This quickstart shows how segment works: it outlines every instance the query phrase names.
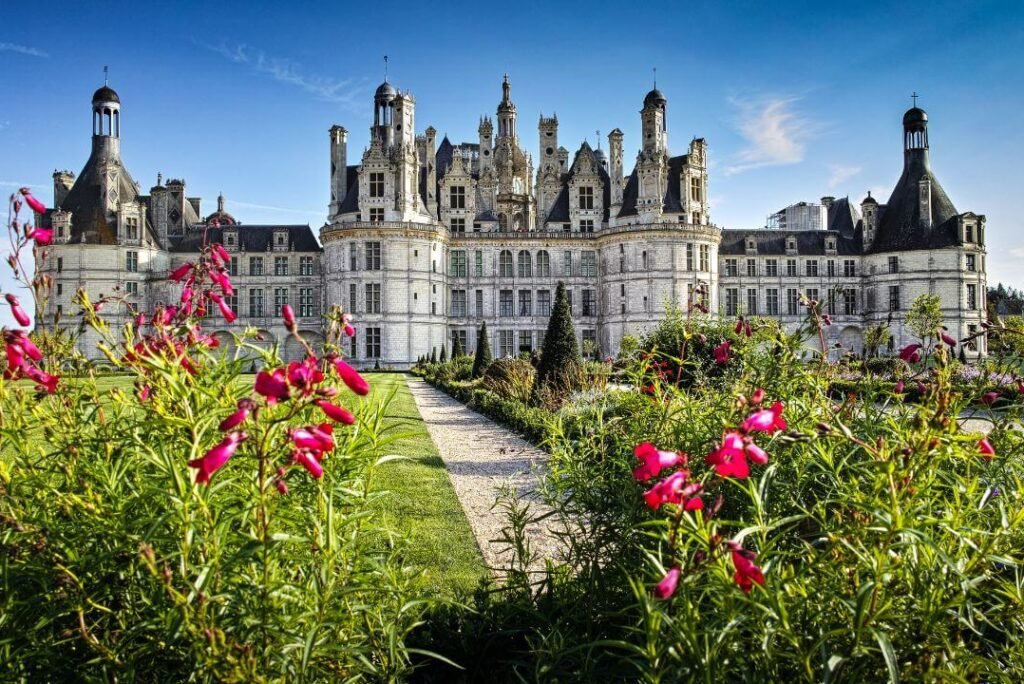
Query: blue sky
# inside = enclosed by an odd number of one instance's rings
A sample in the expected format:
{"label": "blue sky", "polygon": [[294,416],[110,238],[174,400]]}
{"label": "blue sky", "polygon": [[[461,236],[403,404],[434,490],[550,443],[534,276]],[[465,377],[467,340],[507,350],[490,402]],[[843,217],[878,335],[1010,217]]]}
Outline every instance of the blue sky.
{"label": "blue sky", "polygon": [[323,224],[328,196],[328,128],[337,122],[350,130],[350,163],[357,163],[370,126],[372,92],[383,78],[382,55],[390,55],[390,82],[415,94],[418,132],[431,125],[454,141],[475,140],[479,115],[495,113],[503,72],[511,76],[523,144],[536,156],[536,119],[557,112],[560,144],[572,150],[618,126],[624,132],[627,161],[638,151],[641,103],[657,66],[658,87],[668,96],[669,147],[679,154],[694,135],[709,140],[712,221],[727,228],[762,227],[767,214],[788,204],[825,195],[887,198],[901,170],[900,119],[916,90],[920,105],[929,112],[933,168],[958,209],[988,215],[989,279],[1024,288],[1024,220],[1017,206],[1024,142],[1024,1],[927,3],[715,2],[619,3],[426,3],[49,3],[44,10],[9,11],[0,36],[0,68],[6,76],[5,108],[0,113],[0,192],[29,184],[48,203],[54,168],[81,169],[89,153],[91,92],[101,84],[104,64],[122,100],[122,155],[133,176],[148,190],[158,173],[187,180],[189,194],[202,196],[208,213],[222,190],[229,210],[245,223],[269,222]]}

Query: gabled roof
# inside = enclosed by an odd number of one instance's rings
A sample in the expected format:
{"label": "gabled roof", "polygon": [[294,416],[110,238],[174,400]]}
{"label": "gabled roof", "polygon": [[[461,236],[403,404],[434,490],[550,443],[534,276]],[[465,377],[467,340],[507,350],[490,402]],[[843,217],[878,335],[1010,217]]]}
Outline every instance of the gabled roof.
{"label": "gabled roof", "polygon": [[[688,154],[669,158],[667,185],[663,201],[662,211],[668,213],[677,213],[683,211],[680,194],[679,181],[682,168],[688,163]],[[637,215],[636,203],[638,198],[638,182],[637,171],[635,167],[633,171],[628,178],[623,194],[623,204],[617,216],[621,217]]]}
{"label": "gabled roof", "polygon": [[[909,152],[903,172],[881,214],[877,230],[870,251],[879,252],[944,248],[960,244],[956,218],[959,213],[929,168],[927,151],[915,150]],[[930,184],[931,227],[926,227],[921,220],[921,180],[928,180]]]}
{"label": "gabled roof", "polygon": [[274,232],[282,230],[288,231],[289,248],[297,252],[323,252],[322,248],[317,241],[312,229],[307,225],[242,225],[224,228],[200,225],[193,226],[185,236],[172,240],[170,252],[199,252],[204,244],[222,242],[225,230],[237,231],[240,250],[248,252],[272,252]]}
{"label": "gabled roof", "polygon": [[[558,222],[565,223],[570,221],[569,202],[569,182],[576,176],[577,163],[580,159],[580,155],[585,153],[594,156],[593,152],[588,143],[584,142],[576,153],[568,173],[564,174],[560,180],[561,188],[548,213],[542,220],[546,222]],[[609,210],[611,198],[611,186],[610,177],[605,168],[600,163],[595,156],[593,163],[597,174],[602,184],[602,191],[603,221],[607,221],[609,217]]]}

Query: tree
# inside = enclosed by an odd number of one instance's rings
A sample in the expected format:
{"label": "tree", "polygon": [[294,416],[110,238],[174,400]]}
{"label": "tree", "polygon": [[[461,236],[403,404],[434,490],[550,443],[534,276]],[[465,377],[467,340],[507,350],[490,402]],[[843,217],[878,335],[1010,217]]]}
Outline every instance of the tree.
{"label": "tree", "polygon": [[878,324],[867,329],[864,335],[864,342],[866,351],[865,358],[870,358],[877,357],[879,350],[889,344],[892,337],[890,329],[883,323]]}
{"label": "tree", "polygon": [[452,354],[452,358],[453,360],[466,354],[462,346],[461,339],[460,335],[456,334],[453,339]]}
{"label": "tree", "polygon": [[582,361],[572,321],[570,309],[564,283],[560,281],[557,287],[554,304],[543,343],[540,361],[534,383],[532,397],[534,402],[538,401],[542,390],[548,389],[552,390],[567,389],[559,386],[569,369]]}
{"label": "tree", "polygon": [[436,347],[432,347],[432,349],[430,357],[430,363],[432,364],[436,364],[437,362],[437,356]]}
{"label": "tree", "polygon": [[443,364],[447,362],[448,358],[447,357],[447,347],[443,343],[441,350],[439,358],[439,363]]}
{"label": "tree", "polygon": [[478,378],[482,376],[493,361],[486,326],[486,322],[483,322],[478,332],[476,347],[476,351],[472,371],[472,378]]}
{"label": "tree", "polygon": [[940,299],[939,295],[921,294],[914,300],[906,316],[906,323],[913,333],[919,338],[925,346],[929,346],[929,341],[936,336],[937,332],[943,323]]}

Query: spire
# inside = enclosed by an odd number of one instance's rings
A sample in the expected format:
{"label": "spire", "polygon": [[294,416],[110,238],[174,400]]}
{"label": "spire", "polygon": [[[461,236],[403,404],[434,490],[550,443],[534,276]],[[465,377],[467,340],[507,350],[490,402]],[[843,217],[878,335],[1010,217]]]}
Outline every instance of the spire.
{"label": "spire", "polygon": [[103,68],[104,74],[104,86],[108,86],[109,84],[109,73],[108,66],[105,65]]}
{"label": "spire", "polygon": [[653,89],[657,90],[657,68],[653,66],[652,70],[653,74]]}
{"label": "spire", "polygon": [[218,196],[218,213],[224,213],[224,206],[225,202],[224,197],[222,191]]}
{"label": "spire", "polygon": [[384,82],[388,84],[388,55],[384,54]]}
{"label": "spire", "polygon": [[510,103],[510,81],[507,72],[504,75],[502,87],[503,93],[502,103],[505,104]]}

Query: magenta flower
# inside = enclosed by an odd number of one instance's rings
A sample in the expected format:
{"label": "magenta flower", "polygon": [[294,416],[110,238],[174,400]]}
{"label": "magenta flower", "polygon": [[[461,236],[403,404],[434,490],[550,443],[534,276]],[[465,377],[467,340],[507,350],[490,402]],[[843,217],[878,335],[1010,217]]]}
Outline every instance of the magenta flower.
{"label": "magenta flower", "polygon": [[7,330],[4,336],[7,343],[18,347],[20,351],[34,361],[40,361],[43,357],[42,353],[25,332],[20,330]]}
{"label": "magenta flower", "polygon": [[722,477],[734,477],[738,479],[746,479],[749,475],[749,466],[747,462],[747,455],[743,438],[738,432],[729,432],[724,436],[721,446],[706,457],[706,461],[709,465],[713,465],[717,474]]}
{"label": "magenta flower", "polygon": [[680,574],[680,567],[677,565],[672,567],[658,583],[655,587],[653,592],[655,597],[661,600],[665,600],[671,597],[676,591]]}
{"label": "magenta flower", "polygon": [[343,314],[342,319],[344,330],[345,335],[349,337],[355,337],[355,330],[351,323],[351,316],[348,314]]}
{"label": "magenta flower", "polygon": [[746,594],[751,592],[753,584],[764,585],[763,571],[752,561],[757,556],[753,552],[743,549],[738,543],[730,542],[732,560],[735,570],[734,581]]}
{"label": "magenta flower", "polygon": [[22,195],[29,206],[35,213],[43,214],[46,212],[46,208],[44,204],[32,195],[28,188],[22,187],[19,191]]}
{"label": "magenta flower", "polygon": [[288,367],[287,373],[289,382],[296,388],[301,390],[303,395],[306,396],[313,392],[315,386],[323,381],[324,377],[318,366],[318,360],[314,357],[308,357],[302,362],[291,362]]}
{"label": "magenta flower", "polygon": [[902,394],[905,389],[905,384],[903,380],[899,380],[896,384],[894,388],[894,393],[898,394]]}
{"label": "magenta flower", "polygon": [[901,350],[899,355],[902,360],[908,363],[916,363],[921,360],[921,355],[920,351],[924,346],[920,344],[914,343],[906,346]]}
{"label": "magenta flower", "polygon": [[359,373],[343,360],[339,357],[334,357],[332,360],[336,371],[341,380],[348,386],[350,390],[359,395],[366,395],[369,391],[369,385]]}
{"label": "magenta flower", "polygon": [[56,393],[57,385],[59,380],[58,376],[49,374],[34,366],[30,365],[26,365],[22,367],[25,375],[38,385],[40,389],[44,389],[50,394]]}
{"label": "magenta flower", "polygon": [[284,304],[282,307],[282,316],[286,327],[290,330],[294,330],[296,325],[296,321],[293,308],[288,304]]}
{"label": "magenta flower", "polygon": [[635,447],[634,452],[635,457],[641,460],[641,465],[634,469],[633,474],[636,481],[645,482],[656,476],[664,469],[686,464],[686,457],[684,453],[658,450],[651,442],[643,442]]}
{"label": "magenta flower", "polygon": [[991,461],[996,455],[996,451],[987,438],[983,438],[978,443],[978,450],[986,461]]}
{"label": "magenta flower", "polygon": [[757,411],[749,416],[743,423],[741,429],[745,432],[766,432],[770,434],[787,429],[787,423],[782,417],[784,406],[781,402],[776,401],[769,409]]}
{"label": "magenta flower", "polygon": [[12,314],[19,324],[26,327],[30,326],[31,322],[30,318],[21,306],[17,297],[13,294],[7,293],[5,297],[11,308]]}
{"label": "magenta flower", "polygon": [[225,436],[221,442],[207,452],[202,458],[193,460],[188,463],[189,467],[198,468],[196,483],[205,483],[209,484],[211,475],[223,466],[233,455],[239,444],[248,437],[244,433],[234,432]]}
{"label": "magenta flower", "polygon": [[315,478],[320,478],[323,474],[323,469],[319,461],[306,451],[297,450],[293,452],[293,461],[302,466]]}
{"label": "magenta flower", "polygon": [[174,283],[180,282],[187,276],[194,266],[191,262],[183,264],[170,273],[167,279]]}
{"label": "magenta flower", "polygon": [[765,391],[761,388],[757,388],[752,394],[750,400],[752,404],[756,405],[760,405],[764,401],[765,395]]}
{"label": "magenta flower", "polygon": [[744,450],[747,457],[753,462],[759,465],[765,465],[768,461],[768,454],[764,450],[751,440],[749,438],[745,441]]}
{"label": "magenta flower", "polygon": [[17,370],[25,367],[24,352],[23,347],[13,342],[8,342],[5,347],[7,363],[7,369],[13,374]]}
{"label": "magenta flower", "polygon": [[288,495],[289,489],[285,481],[281,479],[278,479],[275,481],[275,485],[278,491],[281,495]]}
{"label": "magenta flower", "polygon": [[220,243],[214,243],[212,246],[212,251],[217,254],[224,264],[230,264],[230,255]]}
{"label": "magenta flower", "polygon": [[716,364],[723,365],[729,362],[730,356],[730,344],[728,339],[713,349],[713,354]]}
{"label": "magenta flower", "polygon": [[151,394],[151,389],[149,385],[144,385],[138,392],[137,396],[140,402],[144,403],[150,398]]}
{"label": "magenta flower", "polygon": [[666,503],[681,506],[687,511],[698,510],[703,507],[703,502],[698,495],[703,486],[698,483],[685,484],[689,473],[685,471],[677,471],[643,494],[645,501],[650,508],[656,510]]}
{"label": "magenta flower", "polygon": [[940,337],[944,343],[951,347],[955,347],[957,343],[956,339],[951,336],[945,331],[940,331],[939,334]]}
{"label": "magenta flower", "polygon": [[43,247],[52,244],[53,236],[53,230],[48,228],[35,228],[28,237],[31,237],[35,242],[37,246]]}
{"label": "magenta flower", "polygon": [[226,322],[230,324],[236,320],[236,315],[235,313],[220,294],[210,290],[207,294],[218,306]]}
{"label": "magenta flower", "polygon": [[226,418],[219,424],[218,429],[223,432],[229,432],[243,423],[249,416],[251,408],[248,402],[244,400],[239,403],[237,410]]}
{"label": "magenta flower", "polygon": [[261,370],[255,379],[254,388],[255,391],[266,398],[268,404],[271,404],[288,399],[290,395],[288,383],[283,369],[276,369],[272,371]]}
{"label": "magenta flower", "polygon": [[738,318],[734,328],[734,333],[738,335],[743,331],[744,327],[744,321],[742,316]]}
{"label": "magenta flower", "polygon": [[328,418],[340,423],[351,425],[355,423],[355,419],[354,415],[344,408],[324,400],[318,400],[316,403],[323,411]]}
{"label": "magenta flower", "polygon": [[1000,392],[992,391],[984,394],[981,398],[982,403],[990,406],[994,404],[1000,397]]}

